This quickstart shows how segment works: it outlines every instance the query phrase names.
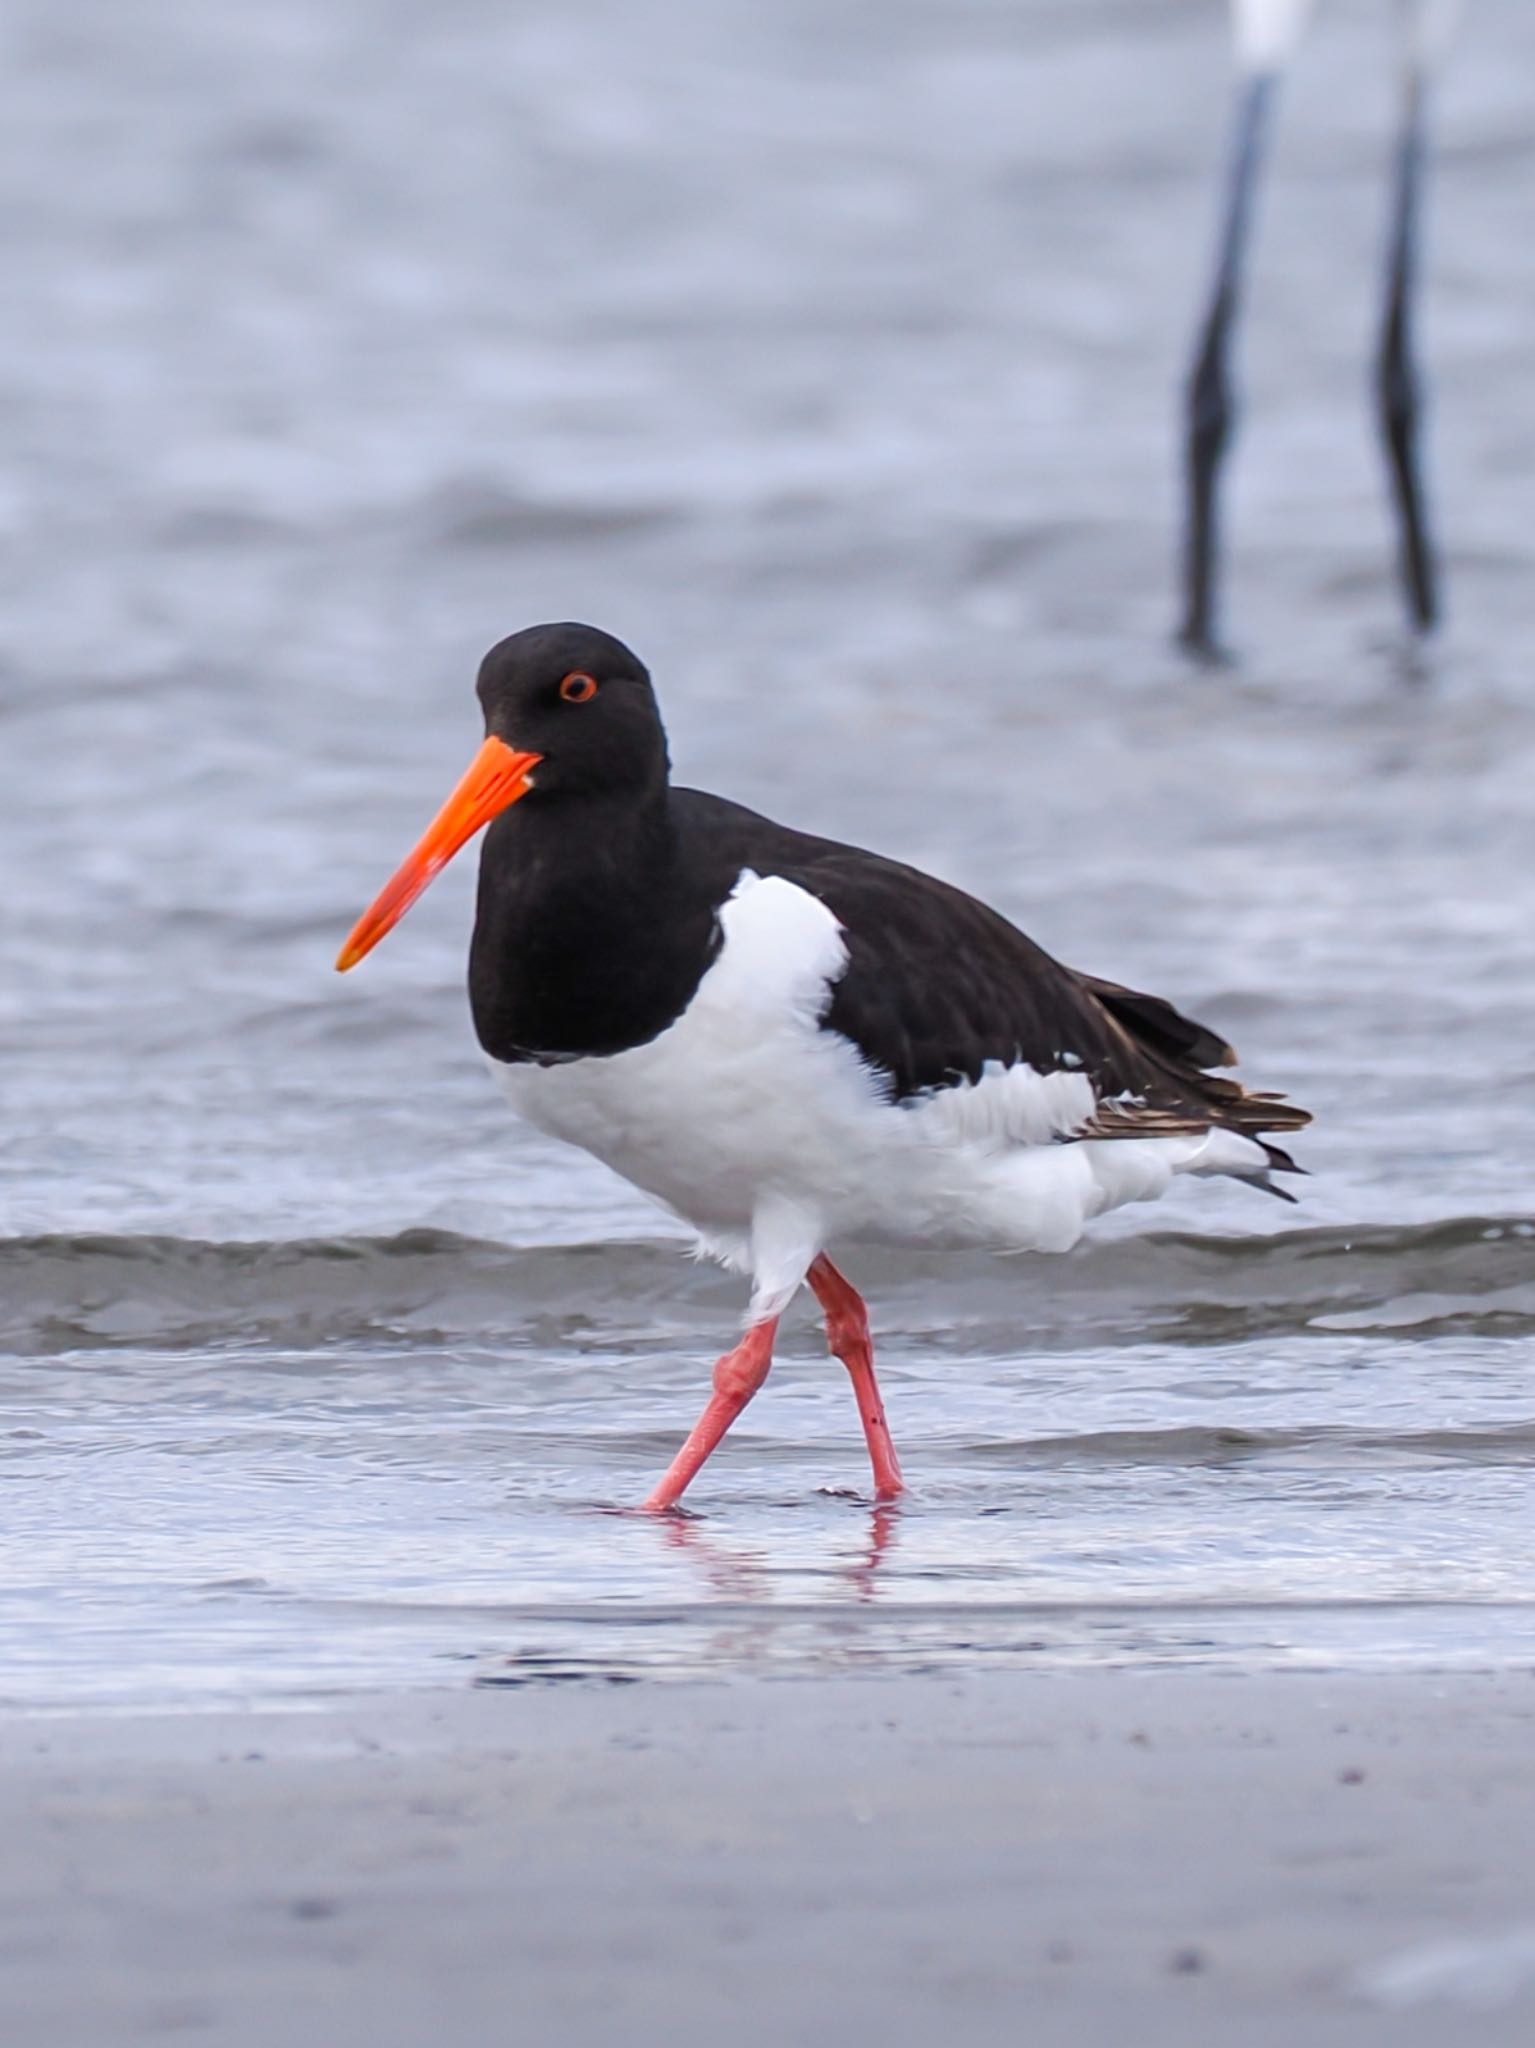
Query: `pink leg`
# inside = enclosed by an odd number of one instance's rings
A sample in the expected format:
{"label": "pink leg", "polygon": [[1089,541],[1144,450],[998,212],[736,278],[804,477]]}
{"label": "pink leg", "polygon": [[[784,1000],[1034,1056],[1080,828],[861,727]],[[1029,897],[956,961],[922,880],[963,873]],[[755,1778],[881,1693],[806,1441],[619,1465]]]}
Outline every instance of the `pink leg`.
{"label": "pink leg", "polygon": [[773,1344],[779,1319],[777,1315],[750,1328],[740,1343],[717,1362],[713,1376],[714,1392],[697,1424],[664,1476],[643,1505],[646,1511],[659,1512],[673,1508],[741,1411],[766,1380],[772,1361]]}
{"label": "pink leg", "polygon": [[806,1277],[824,1313],[829,1346],[850,1373],[872,1464],[876,1498],[890,1501],[903,1494],[904,1486],[875,1375],[872,1344],[865,1305],[858,1293],[823,1253],[812,1264]]}

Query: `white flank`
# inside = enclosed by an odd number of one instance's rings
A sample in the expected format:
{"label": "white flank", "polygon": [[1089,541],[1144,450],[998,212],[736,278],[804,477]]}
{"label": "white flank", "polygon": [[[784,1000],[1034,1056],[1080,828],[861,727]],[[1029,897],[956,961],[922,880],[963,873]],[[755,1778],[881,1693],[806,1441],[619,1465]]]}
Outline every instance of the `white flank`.
{"label": "white flank", "polygon": [[542,1066],[491,1064],[513,1108],[540,1129],[583,1148],[691,1223],[709,1253],[753,1277],[752,1319],[779,1312],[822,1247],[859,1241],[1008,1251],[1069,1249],[1092,1217],[1125,1202],[1156,1199],[1177,1172],[1262,1172],[1267,1158],[1252,1142],[1221,1131],[1176,1138],[1061,1143],[1093,1112],[1094,1092],[1085,1074],[990,1064],[980,1079],[896,1105],[851,1044],[819,1026],[848,957],[840,926],[824,903],[788,881],[745,871],[722,910],[723,947],[681,1018],[655,1041],[619,1055]]}
{"label": "white flank", "polygon": [[1312,10],[1313,0],[1232,0],[1232,31],[1237,60],[1244,69],[1261,72],[1277,69],[1286,61],[1296,45]]}

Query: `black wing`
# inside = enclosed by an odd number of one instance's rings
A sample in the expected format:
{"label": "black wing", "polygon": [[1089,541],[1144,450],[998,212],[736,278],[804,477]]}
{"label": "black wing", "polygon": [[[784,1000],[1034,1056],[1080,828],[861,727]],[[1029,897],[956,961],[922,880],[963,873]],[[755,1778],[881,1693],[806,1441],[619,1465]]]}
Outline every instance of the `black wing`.
{"label": "black wing", "polygon": [[[989,1063],[1027,1064],[1037,1072],[1085,1071],[1096,1098],[1095,1112],[1074,1137],[1140,1138],[1227,1128],[1263,1142],[1260,1133],[1299,1130],[1311,1121],[1309,1113],[1273,1094],[1255,1093],[1210,1068],[1234,1065],[1237,1056],[1219,1036],[1164,1001],[1064,967],[995,911],[951,885],[872,853],[791,831],[720,800],[675,791],[706,817],[715,860],[783,876],[823,900],[841,922],[850,960],[821,1022],[854,1044],[897,1101],[981,1077]],[[1284,1151],[1268,1146],[1273,1166],[1296,1171]]]}
{"label": "black wing", "polygon": [[[1027,1064],[1037,1072],[1082,1071],[1098,1099],[1094,1115],[1074,1135],[1131,1138],[1193,1133],[1218,1125],[1251,1137],[1305,1127],[1309,1113],[1273,1094],[1250,1092],[1213,1068],[1233,1066],[1237,1055],[1216,1033],[1179,1013],[1170,1003],[1064,967],[994,911],[950,886],[899,865],[838,849],[792,876],[823,899],[842,922],[850,959],[822,1023],[854,1043],[872,1067],[888,1077],[893,1100],[963,1081],[978,1081],[989,1063]],[[1274,1166],[1292,1166],[1284,1152],[1269,1146]]]}

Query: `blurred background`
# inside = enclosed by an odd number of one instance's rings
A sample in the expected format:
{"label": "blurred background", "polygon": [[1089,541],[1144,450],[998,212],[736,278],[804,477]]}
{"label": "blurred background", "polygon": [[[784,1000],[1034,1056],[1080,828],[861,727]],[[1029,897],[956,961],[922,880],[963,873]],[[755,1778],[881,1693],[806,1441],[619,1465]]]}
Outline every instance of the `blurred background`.
{"label": "blurred background", "polygon": [[[1286,83],[1260,214],[1241,363],[1247,406],[1230,491],[1232,670],[1192,669],[1172,651],[1181,386],[1210,256],[1230,94],[1226,11],[1213,0],[645,0],[269,0],[243,7],[11,0],[2,22],[6,319],[0,331],[0,857],[7,880],[0,932],[0,1164],[13,1351],[58,1360],[59,1382],[15,1381],[58,1421],[109,1352],[130,1413],[184,1324],[204,1342],[290,1345],[325,1320],[295,1279],[242,1296],[229,1259],[194,1281],[192,1240],[274,1247],[427,1227],[524,1247],[663,1237],[669,1227],[592,1163],[512,1127],[479,1070],[461,990],[474,864],[453,869],[378,958],[341,983],[334,950],[474,748],[474,666],[492,640],[538,618],[582,617],[626,637],[653,666],[681,777],[938,870],[990,899],[1072,964],[1164,993],[1237,1040],[1252,1084],[1284,1088],[1318,1112],[1301,1212],[1204,1186],[1162,1205],[1158,1230],[1445,1230],[1466,1255],[1526,1208],[1535,1127],[1531,835],[1535,246],[1535,16],[1515,0],[1479,0],[1437,100],[1423,332],[1432,390],[1430,470],[1451,615],[1427,660],[1405,660],[1370,391],[1395,93],[1389,9],[1377,0],[1323,6]],[[649,1428],[681,1427],[732,1297],[714,1281]],[[1476,1272],[1515,1335],[1535,1312],[1527,1263]],[[69,1480],[46,1429],[28,1457],[41,1519]],[[1412,1297],[1429,1239],[1412,1238],[1381,1299]],[[607,1301],[616,1360],[638,1282],[627,1267]],[[851,1411],[817,1362],[829,1441],[850,1437]],[[418,1327],[408,1286],[359,1329]],[[1486,1308],[1456,1295],[1426,1336],[1462,1330]],[[650,1439],[602,1482],[624,1493],[653,1460]],[[236,1517],[219,1556],[233,1570],[254,1541]],[[1021,1317],[1052,1286],[1013,1271]]]}
{"label": "blurred background", "polygon": [[[1235,674],[1191,677],[1172,655],[1178,394],[1208,259],[1227,116],[1227,23],[1213,0],[792,5],[285,1],[238,9],[17,5],[5,11],[8,317],[0,351],[5,430],[0,678],[6,787],[6,1190],[12,1226],[261,1235],[430,1221],[558,1232],[608,1184],[574,1158],[525,1206],[523,1156],[483,1095],[458,997],[471,863],[353,985],[329,976],[333,942],[428,814],[476,738],[471,676],[489,642],[539,617],[590,618],[637,644],[658,677],[681,775],[938,867],[992,895],[1067,959],[1211,1007],[1280,1081],[1322,1096],[1327,1205],[1364,1139],[1400,1156],[1403,1125],[1431,1119],[1488,1197],[1523,1185],[1509,1118],[1527,1134],[1529,920],[1523,880],[1535,414],[1530,397],[1533,22],[1512,0],[1482,0],[1441,94],[1427,277],[1432,469],[1453,610],[1427,699],[1398,693],[1390,534],[1367,394],[1394,94],[1388,9],[1366,0],[1324,7],[1289,80],[1259,220],[1230,511]],[[1372,1167],[1358,1200],[1432,1201],[1417,1153],[1385,1194]],[[1379,1086],[1410,1048],[1418,1084]],[[1454,1045],[1468,1086],[1434,1076]]]}

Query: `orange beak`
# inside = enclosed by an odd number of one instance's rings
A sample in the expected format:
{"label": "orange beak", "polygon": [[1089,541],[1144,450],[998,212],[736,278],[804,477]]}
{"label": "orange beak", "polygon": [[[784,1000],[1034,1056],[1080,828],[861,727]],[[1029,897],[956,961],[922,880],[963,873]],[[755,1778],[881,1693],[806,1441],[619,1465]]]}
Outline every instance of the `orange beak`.
{"label": "orange beak", "polygon": [[530,790],[529,774],[543,756],[515,751],[498,738],[489,737],[424,835],[350,933],[335,965],[339,973],[349,970],[382,940],[440,871],[471,836]]}

